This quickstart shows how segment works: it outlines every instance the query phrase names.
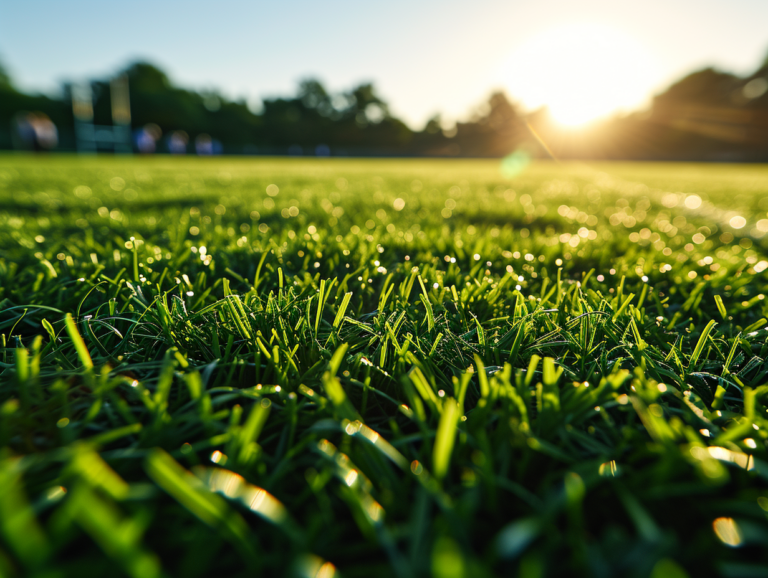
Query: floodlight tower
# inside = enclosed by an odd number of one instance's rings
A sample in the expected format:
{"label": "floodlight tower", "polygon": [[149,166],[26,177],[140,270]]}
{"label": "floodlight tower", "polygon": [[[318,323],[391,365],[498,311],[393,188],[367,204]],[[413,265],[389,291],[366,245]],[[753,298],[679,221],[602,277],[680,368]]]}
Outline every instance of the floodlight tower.
{"label": "floodlight tower", "polygon": [[74,84],[71,89],[73,112],[75,123],[75,133],[78,152],[83,153],[92,152],[96,152],[95,128],[93,124],[93,107],[91,86],[87,83],[81,83],[79,84]]}
{"label": "floodlight tower", "polygon": [[123,74],[110,81],[111,104],[113,125],[95,125],[93,121],[93,97],[91,87],[88,83],[75,84],[72,88],[72,103],[75,122],[75,130],[78,152],[85,153],[95,153],[100,148],[111,148],[114,152],[130,154],[132,150],[131,137],[131,119],[128,83],[127,75]]}
{"label": "floodlight tower", "polygon": [[120,152],[128,154],[132,153],[131,138],[131,117],[128,78],[127,74],[124,73],[112,79],[110,84],[112,115],[115,152]]}

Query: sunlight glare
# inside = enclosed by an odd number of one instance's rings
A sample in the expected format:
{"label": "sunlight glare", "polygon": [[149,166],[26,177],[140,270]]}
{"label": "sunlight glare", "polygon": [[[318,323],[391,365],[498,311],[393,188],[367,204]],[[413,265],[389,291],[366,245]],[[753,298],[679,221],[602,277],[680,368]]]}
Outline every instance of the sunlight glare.
{"label": "sunlight glare", "polygon": [[559,123],[570,126],[581,125],[620,110],[628,110],[642,105],[647,99],[655,80],[653,60],[649,51],[625,33],[607,26],[587,23],[573,23],[548,29],[529,39],[513,52],[503,74],[508,90],[529,109],[547,106],[552,117]]}

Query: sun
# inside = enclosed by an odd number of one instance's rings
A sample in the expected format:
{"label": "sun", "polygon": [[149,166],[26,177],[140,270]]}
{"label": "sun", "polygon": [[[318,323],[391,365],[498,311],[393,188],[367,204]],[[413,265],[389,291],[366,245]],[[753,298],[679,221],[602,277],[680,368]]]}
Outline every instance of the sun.
{"label": "sun", "polygon": [[654,68],[652,54],[642,45],[620,30],[604,25],[588,23],[572,23],[548,29],[523,42],[511,55],[504,71],[505,83],[513,97],[530,109],[547,106],[553,118],[559,123],[570,126],[582,125],[620,110],[628,110],[640,106],[648,97],[654,82]]}

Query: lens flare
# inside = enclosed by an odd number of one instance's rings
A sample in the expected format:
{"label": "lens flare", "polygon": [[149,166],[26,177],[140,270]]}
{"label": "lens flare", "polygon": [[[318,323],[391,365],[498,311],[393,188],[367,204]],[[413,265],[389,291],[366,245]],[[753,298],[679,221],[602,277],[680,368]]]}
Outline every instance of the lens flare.
{"label": "lens flare", "polygon": [[589,23],[571,23],[548,29],[532,37],[513,52],[503,71],[504,81],[509,91],[530,108],[547,107],[551,115],[558,123],[570,126],[581,125],[620,110],[630,110],[643,104],[657,80],[652,56],[647,49],[624,32],[604,25]]}

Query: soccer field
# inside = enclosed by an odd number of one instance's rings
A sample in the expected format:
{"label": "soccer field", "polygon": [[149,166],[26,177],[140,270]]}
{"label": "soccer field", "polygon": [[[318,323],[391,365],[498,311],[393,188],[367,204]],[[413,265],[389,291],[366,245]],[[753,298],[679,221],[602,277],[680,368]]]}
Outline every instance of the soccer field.
{"label": "soccer field", "polygon": [[768,167],[761,165],[570,163],[476,160],[393,160],[31,156],[1,155],[0,168],[0,576],[133,576],[462,577],[519,576],[740,577],[768,575],[768,303]]}

